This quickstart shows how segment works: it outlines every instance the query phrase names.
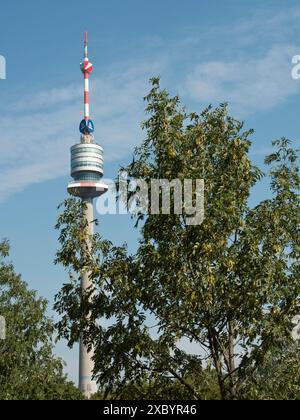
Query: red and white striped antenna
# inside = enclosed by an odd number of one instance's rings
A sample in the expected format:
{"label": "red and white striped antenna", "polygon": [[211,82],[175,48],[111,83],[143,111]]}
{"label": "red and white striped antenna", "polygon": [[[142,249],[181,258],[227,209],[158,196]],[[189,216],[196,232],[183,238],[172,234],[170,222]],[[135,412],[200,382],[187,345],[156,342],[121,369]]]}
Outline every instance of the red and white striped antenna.
{"label": "red and white striped antenna", "polygon": [[80,131],[85,134],[93,132],[93,124],[90,118],[90,113],[89,90],[89,76],[93,69],[93,64],[89,61],[88,54],[88,34],[86,31],[84,34],[84,59],[81,65],[81,70],[84,75],[84,120],[86,123],[86,127],[81,123]]}

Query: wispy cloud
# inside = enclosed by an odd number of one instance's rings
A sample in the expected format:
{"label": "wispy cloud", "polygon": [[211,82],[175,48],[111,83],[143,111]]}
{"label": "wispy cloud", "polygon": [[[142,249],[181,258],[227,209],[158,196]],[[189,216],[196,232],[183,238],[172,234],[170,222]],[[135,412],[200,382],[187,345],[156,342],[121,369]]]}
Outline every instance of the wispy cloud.
{"label": "wispy cloud", "polygon": [[186,93],[196,101],[217,103],[222,102],[229,102],[233,110],[237,115],[242,116],[248,115],[255,112],[269,110],[283,103],[287,98],[300,92],[300,84],[295,82],[291,76],[291,58],[298,51],[296,46],[290,45],[274,45],[262,56],[254,58],[246,56],[238,60],[229,61],[225,60],[211,61],[197,64],[187,76],[185,84]]}
{"label": "wispy cloud", "polygon": [[[300,8],[266,10],[262,7],[254,15],[238,20],[234,26],[223,25],[216,28],[182,28],[175,38],[167,41],[155,36],[137,42],[143,43],[144,58],[142,62],[129,58],[124,64],[116,63],[101,76],[93,75],[92,88],[92,113],[96,128],[96,140],[104,146],[106,162],[116,161],[126,156],[141,139],[140,122],[143,117],[142,95],[148,90],[147,81],[153,75],[162,74],[164,82],[184,97],[184,102],[210,103],[229,102],[234,113],[244,117],[250,114],[269,110],[282,104],[300,91],[300,84],[291,79],[291,59],[294,54],[299,54],[299,49],[294,42],[300,15]],[[16,100],[0,105],[0,140],[1,144],[0,165],[1,176],[0,201],[32,184],[49,180],[68,173],[69,161],[69,147],[80,139],[77,127],[81,117],[82,84],[78,83],[25,95]]]}
{"label": "wispy cloud", "polygon": [[41,108],[48,108],[60,106],[70,102],[78,100],[83,91],[81,90],[79,84],[74,85],[70,85],[66,87],[56,88],[51,89],[38,92],[30,96],[31,97],[22,98],[16,103],[10,105],[10,109],[15,113],[32,111],[33,110],[38,110]]}
{"label": "wispy cloud", "polygon": [[298,31],[299,27],[300,10],[299,6],[289,7],[282,7],[282,5],[274,5],[272,9],[268,3],[268,6],[261,4],[261,7],[256,9],[254,13],[248,15],[246,19],[242,19],[233,27],[231,29],[232,34],[237,35],[237,43],[244,45],[254,43],[258,49],[263,46],[267,42],[283,42],[287,39],[291,39],[295,35],[295,31]]}
{"label": "wispy cloud", "polygon": [[[0,168],[1,172],[0,200],[7,198],[10,194],[20,191],[32,184],[53,179],[68,173],[69,163],[69,147],[79,141],[79,133],[77,127],[82,116],[80,105],[82,98],[82,89],[79,82],[77,86],[71,85],[61,90],[55,89],[39,93],[22,99],[17,103],[8,104],[9,113],[0,117],[1,139]],[[138,141],[140,135],[139,126],[143,108],[142,95],[146,87],[146,81],[161,68],[161,64],[153,63],[147,65],[132,63],[125,68],[109,72],[101,78],[95,77],[92,83],[92,109],[93,117],[96,127],[96,139],[104,148],[106,161],[110,162],[124,157]]]}

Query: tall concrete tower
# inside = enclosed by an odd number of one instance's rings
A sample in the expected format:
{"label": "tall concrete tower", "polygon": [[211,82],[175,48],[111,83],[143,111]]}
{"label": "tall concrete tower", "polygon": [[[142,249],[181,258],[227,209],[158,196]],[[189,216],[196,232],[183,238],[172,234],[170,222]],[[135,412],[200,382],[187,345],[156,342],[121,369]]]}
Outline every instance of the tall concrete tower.
{"label": "tall concrete tower", "polygon": [[[103,148],[95,142],[93,134],[94,132],[94,125],[90,117],[89,94],[89,76],[92,72],[93,66],[88,57],[88,36],[85,32],[84,41],[84,58],[81,64],[81,70],[84,76],[84,118],[80,124],[80,132],[81,134],[80,143],[71,147],[71,175],[73,180],[68,186],[68,191],[70,194],[81,198],[86,205],[85,217],[88,223],[87,242],[89,245],[91,235],[93,235],[93,223],[94,219],[93,204],[93,199],[100,196],[106,192],[108,188],[101,180],[103,173]],[[83,342],[82,336],[80,342],[79,369],[79,388],[87,398],[97,392],[97,386],[96,381],[92,380],[93,364],[92,358],[94,353],[93,349],[89,352]],[[91,285],[90,274],[88,270],[81,274],[82,293],[84,294]]]}

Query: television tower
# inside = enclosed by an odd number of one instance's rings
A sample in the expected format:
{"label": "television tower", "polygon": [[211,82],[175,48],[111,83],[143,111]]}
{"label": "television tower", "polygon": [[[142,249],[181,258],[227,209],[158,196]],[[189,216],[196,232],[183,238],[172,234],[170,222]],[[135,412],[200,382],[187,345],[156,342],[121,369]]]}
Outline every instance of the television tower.
{"label": "television tower", "polygon": [[[93,225],[94,218],[93,203],[93,199],[100,196],[106,192],[108,188],[101,180],[103,173],[103,148],[95,142],[93,134],[94,130],[94,125],[90,117],[89,94],[89,77],[93,69],[93,66],[88,57],[88,35],[86,31],[84,38],[84,59],[80,66],[82,72],[84,76],[84,119],[81,121],[79,129],[81,134],[80,143],[71,147],[71,174],[73,181],[69,183],[68,188],[69,193],[74,196],[80,197],[85,204],[85,217],[88,225],[87,236],[87,240],[88,246],[92,245],[90,239],[94,232]],[[79,368],[79,388],[88,399],[92,395],[97,392],[97,383],[92,379],[94,363],[92,359],[94,354],[94,349],[89,352],[83,341],[82,335],[80,341]],[[90,272],[87,270],[81,274],[81,280],[82,294],[84,295],[92,284],[90,277]]]}

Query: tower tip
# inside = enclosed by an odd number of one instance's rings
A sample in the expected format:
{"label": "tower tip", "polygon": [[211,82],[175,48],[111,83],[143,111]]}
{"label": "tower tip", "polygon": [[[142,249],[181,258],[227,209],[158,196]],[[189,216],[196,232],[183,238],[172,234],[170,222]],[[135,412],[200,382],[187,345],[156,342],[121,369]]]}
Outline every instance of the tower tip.
{"label": "tower tip", "polygon": [[94,125],[90,118],[89,92],[89,76],[93,69],[93,65],[88,58],[88,33],[86,30],[84,33],[84,58],[81,64],[81,70],[84,75],[84,120],[81,121],[80,126],[80,131],[83,135],[87,135],[91,136],[94,130]]}

